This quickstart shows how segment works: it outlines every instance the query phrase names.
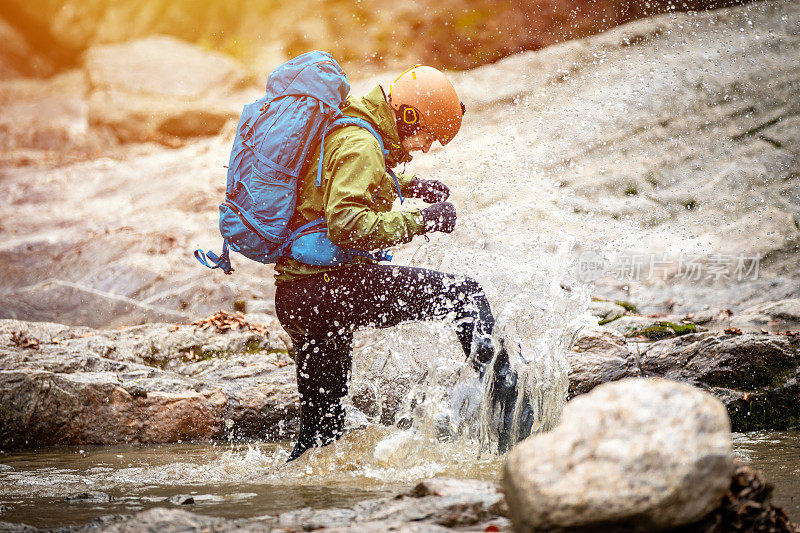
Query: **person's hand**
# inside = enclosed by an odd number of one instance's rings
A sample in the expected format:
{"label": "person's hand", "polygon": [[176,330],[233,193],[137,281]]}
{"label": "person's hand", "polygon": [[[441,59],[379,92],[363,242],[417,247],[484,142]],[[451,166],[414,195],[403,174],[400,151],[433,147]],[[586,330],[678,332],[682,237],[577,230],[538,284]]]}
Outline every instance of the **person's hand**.
{"label": "person's hand", "polygon": [[425,180],[414,177],[409,186],[407,192],[408,196],[414,198],[420,198],[425,202],[431,204],[445,201],[449,196],[450,192],[448,187],[443,183],[437,180]]}
{"label": "person's hand", "polygon": [[453,204],[449,202],[440,202],[433,204],[426,208],[421,210],[425,226],[425,233],[438,231],[447,233],[451,233],[455,228],[457,217],[455,208]]}

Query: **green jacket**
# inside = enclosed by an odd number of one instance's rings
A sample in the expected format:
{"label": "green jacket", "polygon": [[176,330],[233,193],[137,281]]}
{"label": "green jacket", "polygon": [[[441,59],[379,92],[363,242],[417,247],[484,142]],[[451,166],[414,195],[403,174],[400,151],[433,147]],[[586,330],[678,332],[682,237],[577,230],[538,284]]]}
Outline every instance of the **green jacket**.
{"label": "green jacket", "polygon": [[[315,185],[319,160],[319,147],[298,185],[298,200],[295,213],[290,223],[292,230],[325,215],[328,226],[328,238],[339,246],[367,251],[375,251],[411,241],[413,237],[425,233],[421,211],[390,211],[397,196],[396,185],[385,169],[411,160],[411,156],[402,148],[392,112],[381,87],[377,86],[362,98],[348,97],[342,108],[344,115],[366,119],[375,125],[389,153],[385,161],[377,140],[368,130],[355,126],[347,126],[335,130],[326,137],[321,187]],[[284,257],[275,266],[277,284],[342,267],[312,266]],[[401,191],[407,190],[412,177],[397,173]],[[370,260],[358,257],[358,262]]]}

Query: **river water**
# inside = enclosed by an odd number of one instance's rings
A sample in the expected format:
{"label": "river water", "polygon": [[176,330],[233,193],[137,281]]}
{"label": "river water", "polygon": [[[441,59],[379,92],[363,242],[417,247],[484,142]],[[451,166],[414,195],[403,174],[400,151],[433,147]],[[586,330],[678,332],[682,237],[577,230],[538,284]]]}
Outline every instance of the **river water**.
{"label": "river water", "polygon": [[[232,518],[259,517],[308,506],[318,508],[348,506],[365,499],[393,495],[407,489],[419,479],[435,476],[492,480],[500,480],[502,459],[495,455],[459,449],[421,439],[413,432],[393,432],[387,428],[371,427],[357,432],[335,446],[315,452],[293,464],[285,465],[290,443],[223,445],[181,444],[137,447],[129,446],[67,447],[0,453],[0,520],[42,527],[84,523],[102,515],[131,513],[157,506],[175,507],[190,495],[195,502],[181,507],[203,514]],[[733,435],[734,448],[741,461],[762,470],[776,487],[774,499],[795,521],[800,520],[800,431],[766,431]],[[67,497],[84,492],[103,492],[110,501],[66,501]],[[390,444],[405,451],[393,460],[381,451]]]}

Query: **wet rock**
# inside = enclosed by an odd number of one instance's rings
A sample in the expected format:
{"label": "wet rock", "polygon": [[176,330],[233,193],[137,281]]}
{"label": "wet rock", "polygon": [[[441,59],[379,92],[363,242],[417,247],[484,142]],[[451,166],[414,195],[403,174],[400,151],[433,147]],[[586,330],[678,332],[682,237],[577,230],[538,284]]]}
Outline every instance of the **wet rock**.
{"label": "wet rock", "polygon": [[[613,330],[585,331],[576,341],[572,352],[567,354],[570,365],[570,397],[588,392],[598,385],[631,376],[661,377],[691,384],[709,391],[722,401],[728,410],[734,431],[746,431],[764,429],[787,429],[800,425],[800,341],[794,336],[767,334],[743,334],[732,329],[725,332],[710,332],[691,334],[653,342],[630,342],[626,345],[622,336]],[[640,318],[627,316],[619,320],[626,320]],[[628,331],[628,325],[621,324]]]}
{"label": "wet rock", "polygon": [[792,523],[783,509],[773,505],[771,501],[773,486],[767,482],[762,474],[746,466],[738,465],[735,471],[728,491],[720,507],[698,523],[680,530],[685,533],[717,531],[733,532],[768,531],[779,533],[795,533],[800,530],[800,525]]}
{"label": "wet rock", "polygon": [[145,303],[136,300],[65,281],[56,280],[44,282],[0,296],[0,304],[3,308],[3,316],[11,318],[25,318],[29,320],[56,322],[93,327],[131,325],[152,322],[189,322],[193,315]]}
{"label": "wet rock", "polygon": [[0,521],[0,531],[11,533],[39,533],[42,531],[36,528],[22,524]]}
{"label": "wet rock", "polygon": [[168,497],[168,501],[176,505],[191,505],[195,504],[195,500],[193,496],[189,495],[176,495],[169,498]]}
{"label": "wet rock", "polygon": [[600,326],[582,330],[573,344],[572,351],[567,354],[567,358],[570,365],[569,380],[569,397],[588,392],[600,384],[629,377],[635,377],[639,375],[639,370],[635,356],[628,350],[624,336],[614,330]]}
{"label": "wet rock", "polygon": [[188,392],[171,393],[151,391],[131,394],[121,386],[115,374],[86,372],[74,374],[57,374],[41,371],[14,371],[2,370],[0,374],[0,404],[3,408],[1,418],[0,443],[5,447],[11,448],[75,444],[160,443],[194,439],[207,440],[221,434],[226,395],[218,391]]}
{"label": "wet rock", "polygon": [[72,503],[105,503],[111,501],[111,497],[107,494],[103,492],[84,492],[76,494],[70,495],[65,498],[65,501]]}
{"label": "wet rock", "polygon": [[[394,498],[386,498],[361,502],[348,509],[330,509],[322,510],[304,509],[281,514],[278,518],[278,525],[293,530],[312,530],[319,527],[340,527],[344,531],[362,531],[361,526],[374,531],[380,523],[385,527],[403,527],[397,531],[406,531],[411,524],[419,524],[423,531],[438,531],[437,527],[452,528],[483,528],[492,524],[507,529],[508,523],[503,514],[505,510],[503,495],[495,484],[472,480],[435,479],[423,481],[410,491]],[[436,526],[429,529],[424,529],[429,526]]]}
{"label": "wet rock", "polygon": [[[296,431],[298,410],[294,373],[282,338],[265,326],[259,334],[249,330],[219,333],[194,326],[149,325],[112,331],[72,328],[63,325],[0,320],[0,446],[12,448],[66,444],[154,443],[229,438],[287,439]],[[24,349],[13,341],[15,334],[39,339],[39,350]]]}
{"label": "wet rock", "polygon": [[687,385],[663,380],[628,379],[602,386],[569,402],[558,425],[553,431],[528,438],[511,451],[504,469],[504,487],[515,531],[577,528],[610,530],[645,531],[678,527],[697,521],[718,507],[730,484],[733,463],[729,421],[724,406],[712,396]]}
{"label": "wet rock", "polygon": [[213,135],[219,132],[228,121],[237,119],[240,112],[239,106],[218,98],[245,81],[245,71],[230,58],[222,54],[203,50],[199,47],[169,36],[154,36],[127,43],[96,46],[88,50],[85,56],[85,67],[93,88],[89,103],[90,122],[93,126],[109,128],[121,142],[156,140],[169,144],[173,138],[180,138]]}
{"label": "wet rock", "polygon": [[[154,508],[134,515],[129,519],[121,522],[115,523],[101,529],[102,533],[174,533],[190,531],[213,531],[217,532],[230,531],[236,529],[232,521],[220,518],[205,516],[178,509]],[[254,529],[254,531],[269,531],[269,527]]]}
{"label": "wet rock", "polygon": [[800,343],[784,336],[753,334],[730,334],[700,333],[654,343],[641,354],[641,367],[646,376],[655,376],[713,387],[721,387],[744,390],[751,390],[782,384],[800,365]]}
{"label": "wet rock", "polygon": [[772,302],[767,302],[750,307],[731,318],[731,325],[746,330],[755,331],[766,328],[772,331],[789,330],[800,331],[800,298],[793,298]]}

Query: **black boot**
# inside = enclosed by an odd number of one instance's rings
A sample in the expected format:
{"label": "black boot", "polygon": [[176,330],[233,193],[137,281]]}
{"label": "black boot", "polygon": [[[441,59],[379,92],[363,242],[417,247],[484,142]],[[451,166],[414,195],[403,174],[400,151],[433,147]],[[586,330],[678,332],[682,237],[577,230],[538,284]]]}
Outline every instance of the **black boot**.
{"label": "black boot", "polygon": [[[501,339],[494,359],[492,383],[490,385],[490,399],[493,411],[499,414],[501,422],[498,438],[498,452],[505,453],[516,441],[511,441],[516,436],[512,434],[515,407],[518,401],[524,402],[521,408],[519,420],[518,435],[522,437],[529,435],[533,421],[533,410],[528,399],[524,394],[520,394],[518,399],[516,386],[518,379],[517,373],[512,367],[505,341]],[[479,371],[482,379],[488,365],[484,364]]]}
{"label": "black boot", "polygon": [[345,411],[341,404],[342,400],[338,399],[332,403],[321,407],[314,406],[311,402],[301,407],[301,426],[297,441],[287,460],[288,463],[301,456],[304,452],[313,447],[320,447],[325,446],[339,439],[344,433]]}

